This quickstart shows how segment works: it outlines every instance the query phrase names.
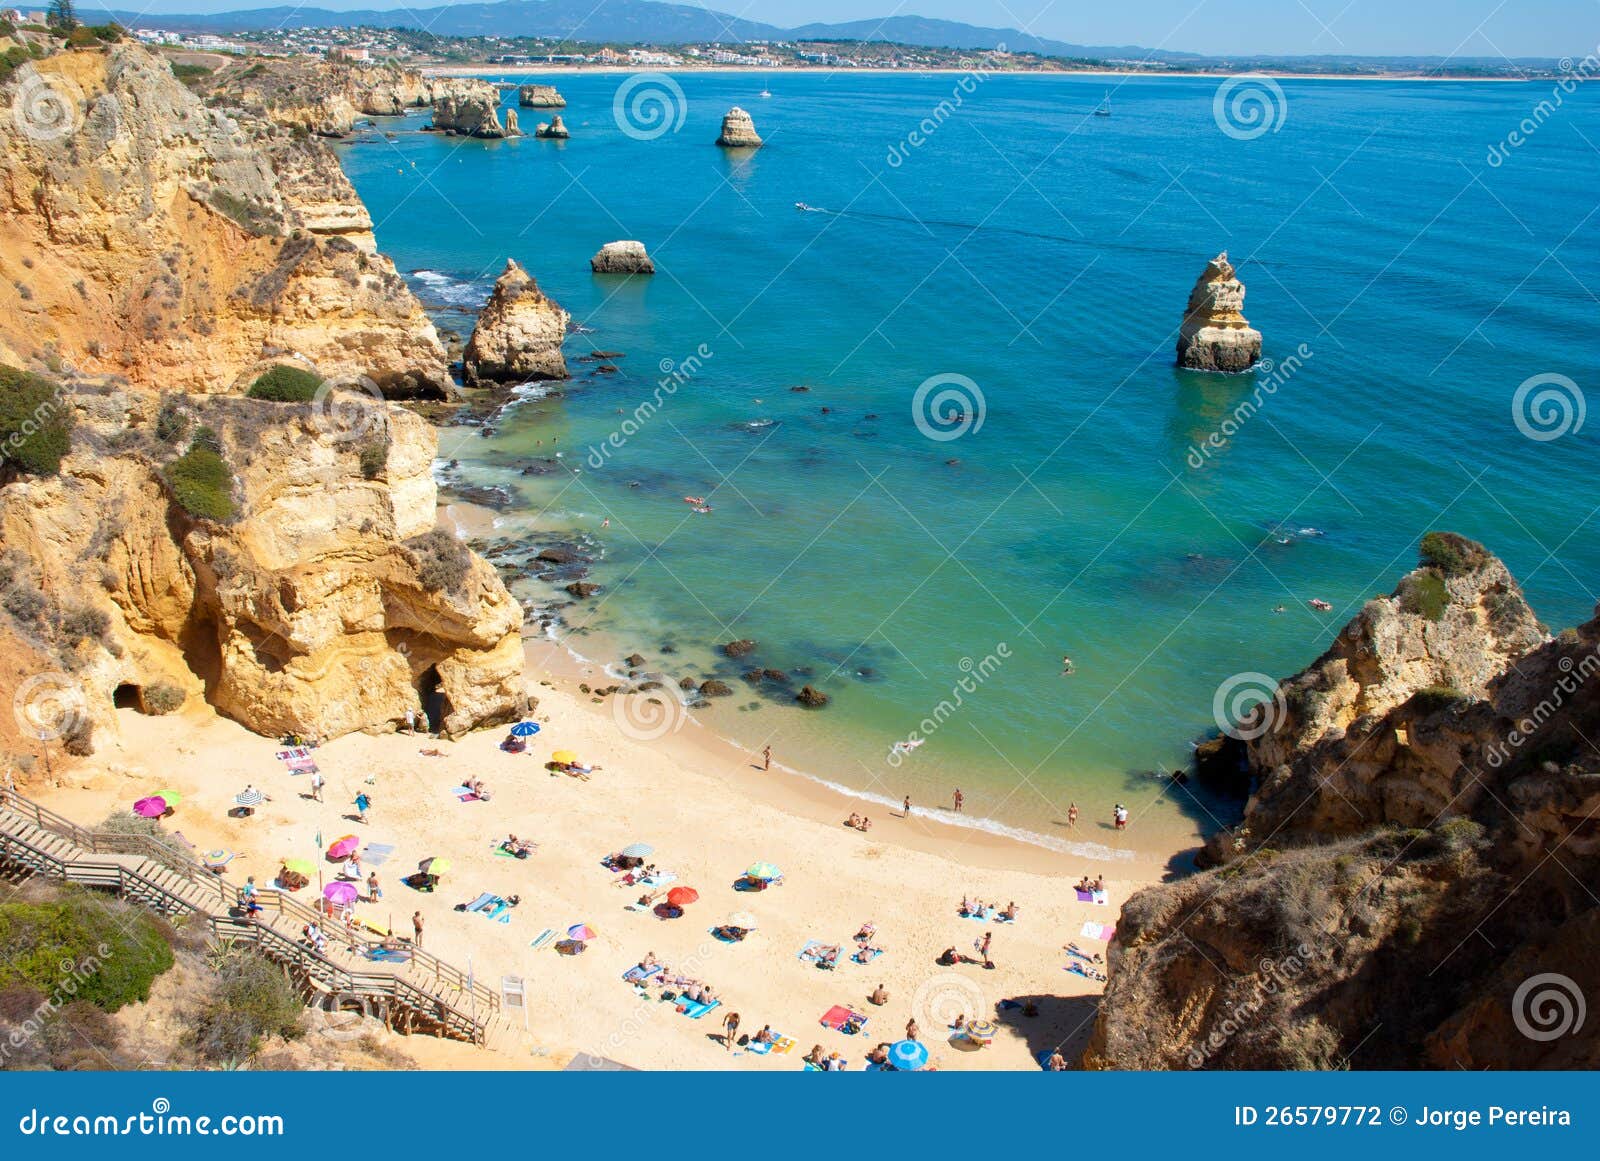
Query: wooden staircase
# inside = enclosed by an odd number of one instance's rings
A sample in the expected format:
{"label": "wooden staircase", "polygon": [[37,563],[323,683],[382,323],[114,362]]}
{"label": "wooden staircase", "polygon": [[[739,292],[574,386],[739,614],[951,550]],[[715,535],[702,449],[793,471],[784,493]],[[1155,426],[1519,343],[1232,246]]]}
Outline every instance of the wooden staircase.
{"label": "wooden staircase", "polygon": [[[403,963],[374,962],[368,954],[381,942],[363,932],[349,932],[283,892],[260,892],[261,915],[247,918],[238,888],[225,877],[202,866],[186,850],[153,837],[88,830],[13,791],[0,790],[0,877],[16,880],[38,877],[106,891],[167,917],[205,923],[214,944],[248,945],[277,964],[322,1010],[357,1010],[383,1020],[387,1027],[485,1044],[500,1006],[499,995],[459,969],[420,948],[408,948],[409,960]],[[329,952],[319,953],[300,938],[303,926],[318,921],[328,940]]]}

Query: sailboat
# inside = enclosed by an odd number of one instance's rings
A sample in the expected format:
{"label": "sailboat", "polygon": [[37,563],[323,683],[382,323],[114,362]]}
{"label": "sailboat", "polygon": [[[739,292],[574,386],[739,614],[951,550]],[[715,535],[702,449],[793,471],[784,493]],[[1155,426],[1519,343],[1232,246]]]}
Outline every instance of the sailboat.
{"label": "sailboat", "polygon": [[1109,90],[1100,104],[1094,111],[1094,116],[1107,117],[1111,116],[1111,109],[1109,95]]}

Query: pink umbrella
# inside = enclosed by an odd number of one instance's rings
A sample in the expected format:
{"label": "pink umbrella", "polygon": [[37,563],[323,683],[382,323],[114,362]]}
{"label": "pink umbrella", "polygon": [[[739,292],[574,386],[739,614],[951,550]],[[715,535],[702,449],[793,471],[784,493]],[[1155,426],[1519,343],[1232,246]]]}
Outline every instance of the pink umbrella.
{"label": "pink umbrella", "polygon": [[140,799],[134,803],[133,809],[134,813],[145,818],[158,818],[164,815],[168,809],[168,805],[165,799],[157,796],[153,796]]}
{"label": "pink umbrella", "polygon": [[580,923],[569,928],[568,933],[569,938],[582,943],[596,938],[595,932],[586,924]]}
{"label": "pink umbrella", "polygon": [[339,881],[328,884],[324,889],[323,896],[330,902],[337,906],[343,906],[355,903],[360,897],[359,891],[355,884],[349,882]]}
{"label": "pink umbrella", "polygon": [[360,845],[360,841],[355,835],[348,835],[336,840],[328,849],[327,857],[331,859],[344,859],[357,851]]}

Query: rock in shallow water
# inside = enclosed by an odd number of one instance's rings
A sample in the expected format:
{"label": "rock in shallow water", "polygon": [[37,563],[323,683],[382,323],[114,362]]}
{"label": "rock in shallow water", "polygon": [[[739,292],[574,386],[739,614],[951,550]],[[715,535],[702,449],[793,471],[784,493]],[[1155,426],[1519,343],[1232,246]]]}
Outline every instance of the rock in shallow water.
{"label": "rock in shallow water", "polygon": [[1260,332],[1250,327],[1242,311],[1245,289],[1224,251],[1211,261],[1191,291],[1177,342],[1177,361],[1184,368],[1207,371],[1243,372],[1260,358],[1262,339]]}

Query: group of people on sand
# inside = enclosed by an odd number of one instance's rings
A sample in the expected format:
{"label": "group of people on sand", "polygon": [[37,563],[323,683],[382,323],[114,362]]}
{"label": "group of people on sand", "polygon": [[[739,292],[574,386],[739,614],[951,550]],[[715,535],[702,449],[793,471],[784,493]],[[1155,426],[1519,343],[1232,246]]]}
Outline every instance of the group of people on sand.
{"label": "group of people on sand", "polygon": [[[720,1000],[712,985],[695,978],[676,973],[658,958],[653,951],[649,951],[636,964],[637,971],[649,974],[660,968],[659,973],[652,976],[649,982],[662,988],[662,998],[706,1004],[712,1004]],[[639,981],[636,986],[643,988],[645,982]]]}
{"label": "group of people on sand", "polygon": [[1102,874],[1092,880],[1085,874],[1075,886],[1075,891],[1096,893],[1105,891],[1105,882]]}
{"label": "group of people on sand", "polygon": [[803,1059],[814,1068],[820,1071],[846,1071],[847,1063],[842,1054],[836,1051],[830,1053],[825,1051],[821,1045],[814,1045],[813,1049],[805,1055]]}
{"label": "group of people on sand", "polygon": [[870,830],[872,823],[869,817],[853,812],[852,812],[845,824],[849,827],[864,832]]}
{"label": "group of people on sand", "polygon": [[474,776],[463,781],[462,785],[472,796],[481,801],[490,801],[491,792],[481,778]]}
{"label": "group of people on sand", "polygon": [[[980,899],[970,900],[964,895],[957,913],[963,918],[986,917],[989,911],[998,907],[998,903],[987,904]],[[1015,921],[1020,911],[1015,901],[1010,901],[1005,908],[997,911],[996,918],[1008,922]]]}

